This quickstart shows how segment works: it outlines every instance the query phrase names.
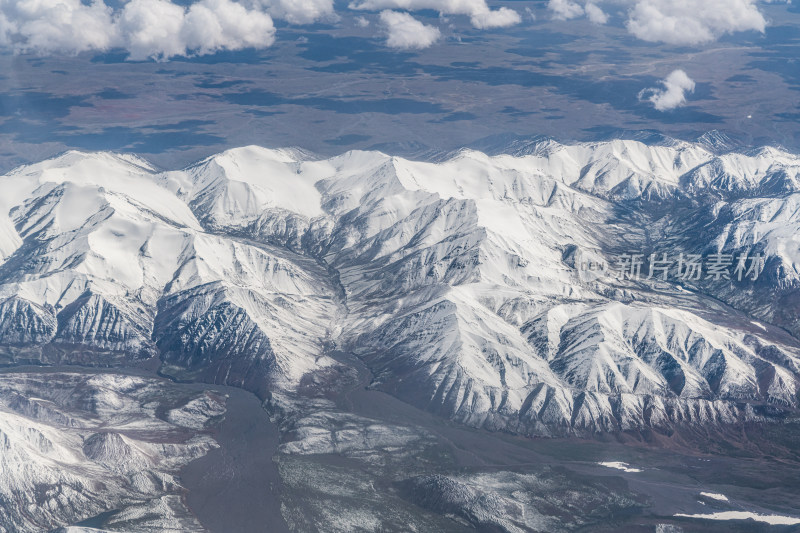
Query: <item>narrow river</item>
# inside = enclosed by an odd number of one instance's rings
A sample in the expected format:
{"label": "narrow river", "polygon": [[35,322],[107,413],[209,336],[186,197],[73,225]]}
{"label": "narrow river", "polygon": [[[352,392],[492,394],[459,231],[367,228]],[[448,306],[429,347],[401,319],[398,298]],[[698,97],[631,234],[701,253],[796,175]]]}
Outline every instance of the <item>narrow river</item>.
{"label": "narrow river", "polygon": [[187,465],[181,472],[181,480],[188,491],[186,504],[211,533],[256,533],[260,532],[281,533],[289,531],[280,514],[280,479],[276,465],[272,460],[279,443],[279,431],[271,422],[257,397],[243,390],[230,387],[208,386],[228,395],[226,418],[218,427],[213,436],[221,446]]}

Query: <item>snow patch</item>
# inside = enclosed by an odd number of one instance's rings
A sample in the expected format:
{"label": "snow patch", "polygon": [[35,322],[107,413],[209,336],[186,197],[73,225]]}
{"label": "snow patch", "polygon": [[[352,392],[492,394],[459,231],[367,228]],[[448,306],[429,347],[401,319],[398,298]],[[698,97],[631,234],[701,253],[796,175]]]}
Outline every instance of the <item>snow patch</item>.
{"label": "snow patch", "polygon": [[621,462],[601,462],[597,464],[605,467],[620,470],[629,473],[636,473],[641,472],[644,470],[629,466],[627,463]]}
{"label": "snow patch", "polygon": [[743,511],[725,511],[716,513],[702,514],[684,514],[680,513],[673,516],[677,517],[712,520],[752,520],[767,523],[771,525],[795,525],[800,524],[800,518],[796,518],[782,515],[763,515],[751,512]]}

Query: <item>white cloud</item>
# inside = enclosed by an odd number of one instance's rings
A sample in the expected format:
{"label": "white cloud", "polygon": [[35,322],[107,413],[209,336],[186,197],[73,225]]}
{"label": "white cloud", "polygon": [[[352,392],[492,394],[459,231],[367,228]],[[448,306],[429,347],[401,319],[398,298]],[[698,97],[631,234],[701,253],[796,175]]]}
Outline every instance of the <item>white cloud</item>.
{"label": "white cloud", "polygon": [[120,32],[121,45],[129,51],[131,59],[140,60],[150,57],[161,59],[179,55],[185,55],[186,47],[180,35],[185,16],[185,9],[166,0],[132,0],[122,10],[117,27]]}
{"label": "white cloud", "polygon": [[309,24],[320,20],[336,18],[333,0],[259,0],[259,2],[273,17],[283,19],[292,24]]}
{"label": "white cloud", "polygon": [[249,10],[242,5],[231,0],[203,0],[190,6],[181,33],[188,50],[197,51],[201,54],[207,54],[224,49],[265,48],[273,44],[275,31],[271,17],[266,13],[256,10]]}
{"label": "white cloud", "polygon": [[592,23],[602,25],[608,23],[608,17],[606,13],[599,7],[595,4],[590,2],[586,4],[585,8],[584,8],[587,16]]}
{"label": "white cloud", "polygon": [[485,11],[477,11],[471,14],[470,21],[475,28],[484,29],[492,28],[509,27],[517,24],[521,22],[521,17],[517,11],[504,7],[494,10],[489,10],[488,7]]}
{"label": "white cloud", "polygon": [[584,10],[582,6],[570,0],[549,0],[547,7],[553,12],[553,18],[557,20],[567,20],[580,17],[584,14]]}
{"label": "white cloud", "polygon": [[468,15],[474,27],[484,29],[488,28],[512,26],[521,22],[521,16],[515,11],[505,7],[494,10],[490,10],[485,0],[355,0],[349,4],[350,9],[375,11],[395,9],[401,9],[412,11],[428,9],[433,10],[445,15]]}
{"label": "white cloud", "polygon": [[362,28],[368,27],[370,24],[370,22],[366,17],[360,16],[354,19],[356,25]]}
{"label": "white cloud", "polygon": [[[758,0],[549,0],[547,6],[555,20],[567,20],[586,16],[594,24],[606,24],[609,18],[600,5],[623,6],[627,11],[626,26],[629,32],[643,40],[678,45],[696,45],[714,41],[723,35],[743,31],[764,31],[767,23],[757,6]],[[769,4],[770,0],[760,0]]]}
{"label": "white cloud", "polygon": [[17,31],[15,27],[11,23],[1,9],[0,11],[0,46],[6,47],[11,44],[10,38],[11,34]]}
{"label": "white cloud", "polygon": [[642,40],[679,45],[695,45],[714,41],[724,34],[742,31],[753,30],[761,32],[765,31],[766,21],[753,0],[638,0],[631,10],[626,24],[629,31]]}
{"label": "white cloud", "polygon": [[437,41],[440,37],[440,32],[438,28],[424,24],[407,13],[395,12],[386,10],[380,13],[380,20],[388,32],[387,45],[392,48],[403,49],[421,49],[429,47]]}
{"label": "white cloud", "polygon": [[130,59],[141,60],[149,58],[164,59],[175,56],[186,56],[193,53],[201,55],[213,53],[220,50],[237,50],[245,48],[264,48],[274,43],[274,27],[270,15],[257,10],[249,10],[232,0],[202,0],[190,6],[188,10],[167,0],[132,0],[123,8],[117,23],[122,47],[129,51]]}
{"label": "white cloud", "polygon": [[669,74],[666,79],[660,81],[664,88],[651,88],[643,90],[639,94],[639,99],[652,102],[656,110],[663,111],[671,110],[681,106],[686,102],[686,93],[695,91],[695,82],[682,70],[678,69]]}
{"label": "white cloud", "polygon": [[525,7],[525,11],[528,16],[529,19],[533,21],[537,20],[536,19],[536,16],[532,9],[529,7]]}
{"label": "white cloud", "polygon": [[107,49],[115,39],[115,33],[112,23],[112,10],[101,1],[85,4],[78,0],[0,0],[0,44],[11,45],[17,52],[63,50],[70,55],[93,49]]}
{"label": "white cloud", "polygon": [[74,54],[89,50],[104,51],[114,48],[122,48],[128,51],[130,59],[138,60],[150,58],[161,60],[175,56],[200,55],[213,53],[220,50],[236,50],[246,48],[263,48],[273,44],[275,32],[271,16],[258,9],[250,9],[232,0],[200,0],[186,8],[167,0],[131,0],[116,12],[99,0],[86,4],[79,0],[0,0],[0,45],[9,46],[15,51],[43,54]]}

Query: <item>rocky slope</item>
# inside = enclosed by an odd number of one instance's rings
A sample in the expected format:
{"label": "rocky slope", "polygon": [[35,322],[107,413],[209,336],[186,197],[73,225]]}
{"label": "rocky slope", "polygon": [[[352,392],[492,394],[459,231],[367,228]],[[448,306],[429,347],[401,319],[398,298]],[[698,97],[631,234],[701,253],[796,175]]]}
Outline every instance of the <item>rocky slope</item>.
{"label": "rocky slope", "polygon": [[0,531],[9,533],[49,531],[61,525],[78,522],[110,511],[122,530],[154,531],[203,529],[181,501],[182,488],[177,476],[181,467],[217,446],[213,439],[199,431],[208,423],[225,412],[225,397],[180,391],[163,381],[115,374],[41,373],[9,372],[0,377]]}
{"label": "rocky slope", "polygon": [[[310,385],[344,370],[330,352],[332,347],[353,353],[370,366],[375,386],[419,407],[474,426],[532,434],[582,434],[631,428],[734,423],[796,408],[800,358],[798,311],[800,307],[800,157],[773,149],[715,155],[699,144],[621,141],[567,146],[545,140],[514,156],[461,151],[437,163],[410,161],[375,152],[352,152],[320,161],[295,151],[248,147],[228,151],[182,170],[161,172],[131,155],[74,152],[0,176],[0,358],[4,364],[33,361],[103,365],[159,357],[165,374],[246,388],[262,396],[306,392]],[[674,269],[647,279],[650,253],[677,259],[679,254],[764,256],[764,263],[739,280],[732,264],[729,277],[690,279]],[[641,255],[642,277],[621,273],[622,258]],[[610,266],[606,271],[586,271],[587,260]]]}

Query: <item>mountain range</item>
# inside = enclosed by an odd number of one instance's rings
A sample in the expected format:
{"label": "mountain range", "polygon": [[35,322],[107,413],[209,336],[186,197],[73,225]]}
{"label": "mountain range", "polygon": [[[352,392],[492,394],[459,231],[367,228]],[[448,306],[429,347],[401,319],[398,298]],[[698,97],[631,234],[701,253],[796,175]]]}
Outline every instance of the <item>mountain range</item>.
{"label": "mountain range", "polygon": [[[377,152],[352,152],[321,160],[300,150],[247,147],[229,150],[180,170],[163,170],[128,154],[69,152],[0,176],[0,364],[36,364],[107,366],[157,364],[161,374],[177,379],[243,387],[264,400],[324,395],[348,369],[342,353],[357,357],[373,375],[369,388],[384,391],[414,406],[469,426],[532,436],[584,435],[640,428],[668,431],[676,427],[720,425],[779,417],[797,408],[800,370],[800,157],[773,147],[716,154],[706,143],[615,141],[568,145],[544,139],[503,156],[466,149],[432,161],[413,161]],[[729,258],[725,275],[686,276],[677,258]],[[653,258],[670,257],[670,269],[648,277]],[[737,257],[749,261],[746,276],[736,276]],[[641,275],[623,270],[640,259]],[[587,273],[587,261],[604,269]]]}

